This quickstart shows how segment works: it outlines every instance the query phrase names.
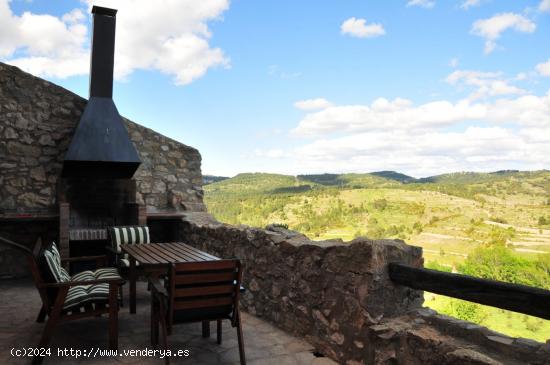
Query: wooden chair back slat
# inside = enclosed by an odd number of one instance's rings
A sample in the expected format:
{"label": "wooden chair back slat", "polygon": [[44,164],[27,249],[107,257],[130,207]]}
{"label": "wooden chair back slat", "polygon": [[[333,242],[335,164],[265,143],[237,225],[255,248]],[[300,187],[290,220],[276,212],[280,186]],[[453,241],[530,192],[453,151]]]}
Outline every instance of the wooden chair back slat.
{"label": "wooden chair back slat", "polygon": [[212,308],[226,306],[231,306],[234,302],[232,296],[224,296],[226,297],[213,298],[200,300],[178,301],[174,302],[174,310],[184,310],[191,309],[208,308]]}
{"label": "wooden chair back slat", "polygon": [[202,296],[208,295],[223,294],[232,294],[234,291],[234,284],[228,285],[220,285],[208,286],[196,287],[180,288],[176,288],[174,294],[176,298],[182,298]]}
{"label": "wooden chair back slat", "polygon": [[[238,305],[241,276],[241,266],[239,260],[218,260],[175,264],[171,267],[169,282],[170,294],[168,320],[172,326],[175,311],[181,310],[204,309],[206,314],[208,310],[215,310],[227,316],[235,316],[235,309]],[[196,319],[200,320],[200,312],[195,311]]]}
{"label": "wooden chair back slat", "polygon": [[210,272],[208,273],[194,274],[176,275],[174,279],[176,285],[195,284],[207,284],[216,283],[233,282],[237,278],[236,272],[226,271],[215,273]]}
{"label": "wooden chair back slat", "polygon": [[43,303],[43,308],[45,308],[46,312],[49,313],[53,305],[53,299],[58,290],[54,289],[49,293],[47,289],[43,288],[42,285],[45,282],[42,275],[42,270],[39,263],[42,246],[42,239],[39,237],[33,247],[32,252],[27,255],[27,259],[31,272],[33,279],[38,290]]}

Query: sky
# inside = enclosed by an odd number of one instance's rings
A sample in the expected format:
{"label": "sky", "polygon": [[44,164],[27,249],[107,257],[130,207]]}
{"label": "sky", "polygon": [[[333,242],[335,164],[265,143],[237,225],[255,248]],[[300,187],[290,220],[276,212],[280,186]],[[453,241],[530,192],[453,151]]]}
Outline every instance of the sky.
{"label": "sky", "polygon": [[392,169],[416,177],[463,171],[529,170],[550,169],[550,0],[411,0],[395,1],[339,0],[285,0],[269,1],[247,0],[0,0],[0,60],[53,82],[87,98],[90,54],[91,5],[118,8],[115,59],[114,101],[123,116],[201,151],[203,174],[231,176],[244,172],[268,172],[290,174],[368,172]]}

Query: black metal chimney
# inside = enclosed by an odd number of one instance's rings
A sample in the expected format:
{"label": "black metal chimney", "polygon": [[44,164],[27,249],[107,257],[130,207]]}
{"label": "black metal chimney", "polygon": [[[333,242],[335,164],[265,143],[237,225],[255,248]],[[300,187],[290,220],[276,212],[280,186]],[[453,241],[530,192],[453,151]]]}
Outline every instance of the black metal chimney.
{"label": "black metal chimney", "polygon": [[118,10],[95,6],[92,8],[93,20],[93,26],[90,79],[90,97],[72,139],[64,160],[63,177],[131,178],[139,166],[141,161],[112,99],[115,38],[116,16]]}

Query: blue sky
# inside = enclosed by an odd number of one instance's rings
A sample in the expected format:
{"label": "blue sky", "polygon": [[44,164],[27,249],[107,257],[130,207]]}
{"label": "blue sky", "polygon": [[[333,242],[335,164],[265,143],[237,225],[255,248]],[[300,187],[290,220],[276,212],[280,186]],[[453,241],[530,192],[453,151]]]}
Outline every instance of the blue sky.
{"label": "blue sky", "polygon": [[274,172],[287,174],[395,170],[419,177],[455,171],[492,171],[502,169],[550,169],[550,1],[461,0],[453,1],[424,0],[402,1],[293,1],[211,0],[147,1],[143,0],[93,1],[0,0],[0,59],[49,80],[87,98],[89,50],[90,6],[94,4],[118,8],[114,99],[122,115],[201,151],[204,174],[233,175],[242,172]]}

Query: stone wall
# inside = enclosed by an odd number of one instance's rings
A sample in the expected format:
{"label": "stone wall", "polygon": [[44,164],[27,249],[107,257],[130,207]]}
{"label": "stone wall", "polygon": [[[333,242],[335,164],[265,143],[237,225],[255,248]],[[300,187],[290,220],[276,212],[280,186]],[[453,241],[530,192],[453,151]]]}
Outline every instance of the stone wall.
{"label": "stone wall", "polygon": [[370,339],[376,349],[366,363],[373,364],[448,365],[497,365],[501,364],[516,365],[524,364],[539,365],[550,365],[550,341],[545,344],[527,339],[510,337],[475,324],[439,314],[431,309],[425,308],[411,312],[407,315],[383,320],[378,324],[370,327]]}
{"label": "stone wall", "polygon": [[386,268],[389,262],[398,262],[418,267],[423,266],[421,248],[410,246],[399,240],[369,240],[364,237],[345,244],[338,240],[315,242],[298,233],[272,226],[264,229],[228,225],[217,222],[205,213],[188,213],[181,224],[179,238],[194,246],[224,258],[239,257],[245,265],[244,284],[247,290],[242,299],[242,308],[248,312],[271,322],[285,331],[304,337],[313,344],[318,352],[346,365],[375,364],[445,365],[550,364],[550,343],[544,344],[524,339],[514,339],[471,323],[440,315],[431,310],[422,308],[423,292],[392,284]]}
{"label": "stone wall", "polygon": [[[55,217],[58,211],[56,192],[65,154],[86,104],[86,100],[63,88],[24,72],[15,67],[0,63],[0,235],[30,246],[40,234],[57,241],[59,224]],[[124,119],[130,136],[143,162],[134,177],[137,183],[137,201],[146,205],[149,211],[162,210],[177,210],[204,211],[201,169],[201,156],[197,150],[166,137],[128,120]],[[16,275],[28,273],[24,258],[0,245],[0,275]],[[50,217],[41,221],[23,221],[5,220],[4,213],[49,213]]]}
{"label": "stone wall", "polygon": [[421,306],[423,300],[421,292],[391,284],[387,270],[387,262],[399,262],[419,267],[423,266],[421,248],[410,246],[399,240],[378,240],[358,239],[348,244],[337,241],[314,242],[297,233],[277,228],[267,230],[222,224],[210,219],[207,214],[187,214],[181,228],[180,237],[190,244],[224,258],[237,257],[243,261],[245,269],[244,284],[247,289],[242,301],[243,308],[251,314],[267,319],[286,331],[306,338],[322,353],[341,362],[358,361],[372,356],[374,349],[369,339],[369,326],[379,323],[383,318],[399,315]]}
{"label": "stone wall", "polygon": [[[3,211],[56,210],[56,188],[66,150],[86,104],[86,100],[61,87],[26,73],[13,66],[0,63],[0,215]],[[128,131],[142,159],[142,164],[134,176],[137,181],[139,202],[145,203],[152,210],[172,209],[201,211],[205,210],[202,200],[202,177],[200,167],[201,157],[198,151],[128,120],[125,120]]]}

